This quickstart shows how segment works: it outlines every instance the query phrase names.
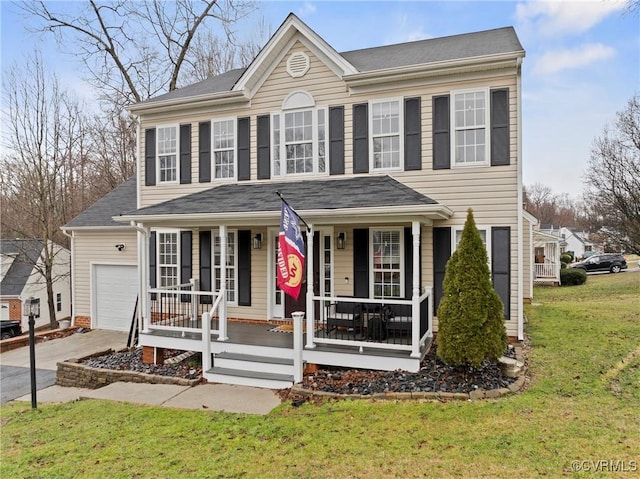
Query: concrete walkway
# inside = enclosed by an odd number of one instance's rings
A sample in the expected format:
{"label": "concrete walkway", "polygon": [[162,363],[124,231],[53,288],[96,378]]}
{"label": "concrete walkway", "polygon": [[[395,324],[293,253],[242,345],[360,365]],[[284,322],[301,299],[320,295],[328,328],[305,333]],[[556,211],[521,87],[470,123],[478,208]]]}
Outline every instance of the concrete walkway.
{"label": "concrete walkway", "polygon": [[[221,411],[235,413],[266,415],[281,403],[279,396],[273,390],[240,386],[217,384],[203,384],[193,387],[162,384],[148,384],[121,382],[116,382],[99,389],[88,389],[64,387],[55,385],[37,392],[37,403],[57,403],[74,401],[82,399],[96,399],[117,401],[156,406],[170,407],[180,409],[192,409],[206,411]],[[20,401],[31,401],[31,396],[28,394],[16,399]]]}
{"label": "concrete walkway", "polygon": [[[194,387],[160,384],[148,384],[117,382],[98,389],[71,388],[54,385],[52,380],[36,393],[37,403],[57,403],[75,401],[81,399],[99,399],[167,407],[264,415],[281,403],[279,396],[273,390],[218,384],[202,384]],[[40,370],[55,371],[59,362],[69,359],[80,358],[109,349],[120,350],[126,347],[128,333],[100,330],[91,330],[84,333],[76,333],[66,337],[36,344],[36,368]],[[29,385],[29,347],[22,347],[1,353],[0,359],[3,369],[10,367],[23,369],[25,379],[20,381]],[[31,393],[23,395],[25,387],[20,394],[9,399],[31,402]],[[2,383],[3,393],[10,379],[8,374],[3,373]]]}

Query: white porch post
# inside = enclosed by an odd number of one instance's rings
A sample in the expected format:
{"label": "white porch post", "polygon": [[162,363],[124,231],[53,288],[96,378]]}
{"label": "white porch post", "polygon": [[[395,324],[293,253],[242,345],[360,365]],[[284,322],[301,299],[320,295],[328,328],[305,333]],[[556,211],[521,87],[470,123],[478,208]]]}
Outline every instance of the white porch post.
{"label": "white porch post", "polygon": [[218,341],[225,341],[228,339],[227,334],[227,314],[226,301],[227,297],[226,293],[227,253],[227,245],[228,237],[226,224],[219,227],[220,251],[220,289],[218,293],[222,296],[219,305],[219,334]]}
{"label": "white porch post", "polygon": [[294,383],[298,383],[302,382],[303,376],[303,356],[302,352],[303,346],[303,324],[304,312],[292,312],[293,324],[293,330],[294,338],[293,336],[294,350]]}
{"label": "white porch post", "polygon": [[131,221],[129,225],[138,232],[137,237],[137,249],[139,273],[138,272],[139,304],[138,312],[139,324],[139,330],[144,333],[148,332],[151,323],[150,316],[150,310],[149,291],[150,287],[149,274],[149,248],[150,228],[146,227],[142,224]]}
{"label": "white porch post", "polygon": [[412,264],[413,272],[412,305],[412,346],[411,357],[420,357],[420,306],[419,302],[420,294],[420,277],[419,273],[420,269],[420,234],[421,226],[420,222],[413,220],[412,225],[413,253]]}
{"label": "white porch post", "polygon": [[314,241],[313,243],[314,233],[313,226],[311,223],[307,230],[307,249],[306,262],[307,282],[306,305],[307,331],[307,348],[315,348],[314,338],[315,326],[314,304],[313,300],[314,292],[314,260]]}
{"label": "white porch post", "polygon": [[211,369],[212,366],[211,361],[211,316],[209,312],[204,312],[202,315],[202,367],[205,372]]}

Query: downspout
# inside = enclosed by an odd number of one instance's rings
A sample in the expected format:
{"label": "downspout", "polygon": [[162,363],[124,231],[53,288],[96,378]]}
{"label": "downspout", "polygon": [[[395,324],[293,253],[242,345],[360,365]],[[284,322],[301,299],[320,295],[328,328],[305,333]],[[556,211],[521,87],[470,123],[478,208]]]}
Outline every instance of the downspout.
{"label": "downspout", "polygon": [[149,326],[144,322],[145,318],[149,318],[148,304],[147,297],[147,292],[149,288],[148,271],[149,260],[148,251],[148,242],[150,234],[150,228],[141,225],[132,220],[129,225],[138,232],[137,240],[138,264],[139,270],[138,274],[139,278],[139,301],[140,307],[138,311],[138,322],[139,332],[146,332]]}
{"label": "downspout", "polygon": [[70,235],[65,229],[61,229],[64,235],[70,238],[71,242],[70,248],[71,254],[71,265],[70,276],[71,274],[70,283],[70,298],[71,306],[70,304],[71,316],[71,321],[72,325],[75,325],[75,302],[74,293],[75,289],[73,285],[75,278],[75,254],[74,243],[75,237],[73,231]]}
{"label": "downspout", "polygon": [[517,119],[518,123],[517,154],[517,240],[518,247],[517,264],[518,271],[517,282],[517,303],[518,307],[517,320],[517,330],[518,340],[522,341],[524,338],[523,287],[523,219],[523,187],[522,142],[522,83],[521,72],[522,58],[517,58]]}

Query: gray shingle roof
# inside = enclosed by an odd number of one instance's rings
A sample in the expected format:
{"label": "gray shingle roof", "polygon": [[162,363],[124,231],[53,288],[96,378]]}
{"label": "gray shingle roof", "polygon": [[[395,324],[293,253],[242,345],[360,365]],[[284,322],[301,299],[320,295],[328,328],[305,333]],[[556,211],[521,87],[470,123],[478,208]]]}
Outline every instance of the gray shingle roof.
{"label": "gray shingle roof", "polygon": [[[344,52],[340,54],[361,73],[396,68],[434,63],[445,61],[524,51],[513,27],[506,27],[497,29],[403,43]],[[149,104],[162,101],[230,91],[246,69],[237,69],[141,102],[140,104]]]}
{"label": "gray shingle roof", "polygon": [[16,257],[0,282],[0,295],[5,296],[19,296],[22,292],[26,283],[30,276],[33,269],[39,258],[45,243],[39,239],[18,239],[12,240],[2,239],[0,242],[0,254],[14,256]]}
{"label": "gray shingle roof", "polygon": [[136,178],[132,177],[117,187],[84,211],[67,223],[63,228],[84,227],[96,227],[113,226],[122,227],[124,224],[115,222],[110,218],[135,209],[137,204],[136,195]]}
{"label": "gray shingle roof", "polygon": [[512,26],[498,29],[464,34],[371,48],[356,50],[342,53],[340,54],[361,72],[365,72],[416,65],[427,65],[432,63],[506,53],[524,51]]}
{"label": "gray shingle roof", "polygon": [[434,205],[439,203],[388,176],[372,176],[333,180],[313,180],[275,183],[274,182],[227,184],[131,212],[132,215],[149,215],[239,213],[279,211],[281,206],[280,198],[275,194],[278,190],[298,211],[323,209],[328,210],[353,208],[428,205]]}

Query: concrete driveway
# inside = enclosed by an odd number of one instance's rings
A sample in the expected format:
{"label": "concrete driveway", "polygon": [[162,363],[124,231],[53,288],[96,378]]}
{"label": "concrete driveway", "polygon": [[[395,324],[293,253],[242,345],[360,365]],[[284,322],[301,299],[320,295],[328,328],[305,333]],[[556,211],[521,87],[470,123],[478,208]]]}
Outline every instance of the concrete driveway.
{"label": "concrete driveway", "polygon": [[[79,358],[98,352],[110,349],[117,350],[126,348],[128,333],[123,332],[100,330],[90,330],[83,333],[75,333],[67,337],[39,343],[35,345],[36,367],[36,385],[38,390],[52,386],[55,382],[57,363],[68,359]],[[31,392],[29,346],[3,352],[0,356],[0,405]]]}

